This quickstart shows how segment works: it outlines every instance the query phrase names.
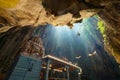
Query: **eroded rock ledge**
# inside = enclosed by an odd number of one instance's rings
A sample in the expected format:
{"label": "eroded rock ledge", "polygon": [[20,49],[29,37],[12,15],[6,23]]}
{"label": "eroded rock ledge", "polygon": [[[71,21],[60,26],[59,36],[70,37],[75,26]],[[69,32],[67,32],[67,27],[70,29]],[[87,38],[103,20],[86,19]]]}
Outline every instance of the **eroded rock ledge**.
{"label": "eroded rock ledge", "polygon": [[106,24],[106,32],[105,33],[107,38],[107,42],[105,42],[105,47],[108,52],[109,53],[114,56],[118,63],[120,63],[120,2],[118,3],[119,2],[115,3],[114,3],[110,5],[100,12],[99,15],[105,22]]}
{"label": "eroded rock ledge", "polygon": [[[72,24],[76,22],[81,22],[83,18],[92,16],[93,15],[100,11],[100,10],[104,8],[104,6],[106,6],[113,0],[105,0],[107,1],[101,0],[96,0],[98,1],[90,0],[56,0],[58,1],[54,0],[12,0],[11,2],[8,0],[4,0],[6,1],[0,2],[2,4],[6,3],[4,4],[6,5],[0,6],[0,32],[3,31],[5,31],[14,26],[20,26],[33,25],[35,26],[39,24],[43,24],[43,25],[48,23],[54,25],[54,26],[61,25],[68,25],[72,27]],[[117,1],[119,0],[115,0],[113,1]],[[8,1],[8,3],[5,2]]]}
{"label": "eroded rock ledge", "polygon": [[[13,0],[9,1],[9,0],[3,0],[5,1],[0,1],[0,10],[0,33],[4,32],[15,26],[19,26],[20,27],[28,25],[36,26],[40,24],[44,25],[45,24],[51,24],[55,26],[60,25],[67,25],[71,27],[69,28],[72,28],[72,24],[76,22],[81,22],[83,18],[89,17],[100,12],[99,14],[102,19],[106,22],[109,27],[106,27],[106,34],[108,39],[108,43],[105,43],[106,48],[108,52],[110,52],[114,57],[115,55],[116,60],[120,63],[120,32],[119,24],[120,26],[120,1],[118,0],[95,0],[97,1],[93,0]],[[6,1],[8,1],[7,4]]]}

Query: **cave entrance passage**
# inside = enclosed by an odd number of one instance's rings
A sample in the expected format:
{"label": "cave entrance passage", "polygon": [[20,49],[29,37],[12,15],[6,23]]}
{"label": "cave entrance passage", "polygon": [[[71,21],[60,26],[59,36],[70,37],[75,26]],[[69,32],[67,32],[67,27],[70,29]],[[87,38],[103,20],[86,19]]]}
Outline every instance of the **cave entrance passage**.
{"label": "cave entrance passage", "polygon": [[[77,80],[82,80],[80,79],[80,75],[82,71],[82,69],[81,68],[71,63],[61,59],[54,56],[49,55],[45,55],[47,56],[43,57],[43,61],[41,75],[41,80],[70,80],[70,75],[68,74],[72,71],[77,70],[78,72],[78,77],[79,79]],[[43,79],[43,74],[45,77]],[[44,74],[45,72],[45,75]]]}

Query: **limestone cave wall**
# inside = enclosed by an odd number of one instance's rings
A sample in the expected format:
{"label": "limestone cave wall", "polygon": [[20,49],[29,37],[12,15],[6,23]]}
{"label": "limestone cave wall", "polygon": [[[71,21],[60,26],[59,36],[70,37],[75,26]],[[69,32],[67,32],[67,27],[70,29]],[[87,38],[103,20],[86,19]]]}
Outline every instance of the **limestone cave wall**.
{"label": "limestone cave wall", "polygon": [[33,27],[29,26],[24,26],[26,27],[16,27],[12,28],[6,32],[4,33],[0,33],[0,80],[5,80],[6,77],[7,79],[11,71],[14,67],[17,62],[17,61],[19,57],[21,48],[22,48],[25,43],[30,37],[33,31]]}
{"label": "limestone cave wall", "polygon": [[[10,1],[8,0],[4,0],[2,3],[0,0],[0,80],[2,80],[9,72],[7,71],[11,70],[11,65],[15,63],[15,59],[18,54],[17,54],[24,43],[25,42],[31,37],[33,30],[33,26],[39,25],[40,24],[44,25],[49,23],[50,24],[57,26],[58,25],[68,25],[72,27],[72,24],[76,22],[81,22],[83,18],[89,17],[94,15],[95,14],[99,13],[98,14],[101,18],[101,19],[105,21],[106,25],[105,29],[106,29],[105,33],[107,38],[107,40],[104,45],[105,45],[105,49],[109,52],[108,53],[115,57],[116,61],[120,64],[120,1],[118,0],[93,0],[48,0],[11,0],[11,2],[3,2],[6,1]],[[32,25],[32,27],[28,26],[25,25]],[[6,4],[7,5],[2,5],[2,4]],[[12,2],[17,1],[14,3]]]}
{"label": "limestone cave wall", "polygon": [[6,31],[12,27],[17,26],[22,26],[31,25],[35,26],[41,24],[51,24],[55,26],[60,25],[69,25],[71,27],[74,22],[81,22],[83,18],[89,17],[92,16],[97,13],[106,6],[110,3],[117,1],[117,2],[120,0],[96,0],[98,1],[90,0],[56,0],[58,1],[54,0],[14,0],[8,1],[10,0],[3,0],[5,1],[0,1],[0,32],[2,32]]}
{"label": "limestone cave wall", "polygon": [[108,41],[104,42],[105,44],[105,48],[108,52],[109,53],[114,56],[118,63],[120,63],[120,2],[118,3],[119,2],[111,4],[104,9],[100,12],[99,11],[99,15],[104,22],[105,20],[106,25],[105,29],[105,33],[107,40]]}

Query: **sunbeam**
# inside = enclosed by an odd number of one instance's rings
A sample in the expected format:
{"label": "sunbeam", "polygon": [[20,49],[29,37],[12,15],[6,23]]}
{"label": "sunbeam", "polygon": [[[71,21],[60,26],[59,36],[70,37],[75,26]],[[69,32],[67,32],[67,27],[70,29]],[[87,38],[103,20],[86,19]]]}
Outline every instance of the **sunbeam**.
{"label": "sunbeam", "polygon": [[[42,38],[44,45],[46,54],[50,54],[56,56],[60,58],[65,58],[72,62],[73,64],[77,64],[83,68],[83,73],[88,77],[93,80],[98,80],[98,78],[100,78],[99,80],[104,80],[112,77],[109,76],[114,75],[115,78],[119,72],[118,71],[118,66],[115,61],[114,58],[107,54],[108,53],[104,50],[103,39],[100,33],[97,29],[97,25],[98,19],[95,17],[91,17],[93,18],[85,19],[84,19],[82,23],[77,23],[72,26],[75,26],[71,29],[67,26],[59,26],[55,27],[51,25],[47,25],[44,27],[43,28],[39,27],[40,37]],[[104,77],[99,77],[101,76],[103,76]],[[109,70],[108,68],[109,66]],[[94,79],[93,77],[94,75]],[[114,68],[116,69],[113,69]]]}

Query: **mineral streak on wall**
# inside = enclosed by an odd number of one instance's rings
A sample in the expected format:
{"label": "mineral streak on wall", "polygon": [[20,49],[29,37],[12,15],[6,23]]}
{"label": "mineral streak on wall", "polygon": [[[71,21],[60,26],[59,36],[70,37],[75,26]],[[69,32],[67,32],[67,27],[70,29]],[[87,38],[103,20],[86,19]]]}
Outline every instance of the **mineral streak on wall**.
{"label": "mineral streak on wall", "polygon": [[12,28],[8,31],[4,33],[1,33],[0,36],[0,80],[4,80],[12,71],[11,71],[14,67],[16,64],[20,54],[19,53],[21,52],[19,52],[21,48],[22,46],[23,48],[24,43],[30,38],[33,31],[33,27],[29,26],[24,26],[26,27],[16,27]]}
{"label": "mineral streak on wall", "polygon": [[16,6],[18,4],[20,0],[0,0],[0,8],[12,8]]}

